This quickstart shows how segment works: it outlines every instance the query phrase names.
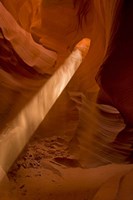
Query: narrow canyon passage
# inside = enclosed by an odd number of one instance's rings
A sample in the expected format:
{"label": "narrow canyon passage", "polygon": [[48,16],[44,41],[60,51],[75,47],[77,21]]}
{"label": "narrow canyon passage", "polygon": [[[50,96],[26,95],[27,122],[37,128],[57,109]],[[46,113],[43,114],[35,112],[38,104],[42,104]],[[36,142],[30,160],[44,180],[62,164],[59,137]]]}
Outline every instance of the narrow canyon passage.
{"label": "narrow canyon passage", "polygon": [[[101,113],[107,109],[107,115],[100,119],[99,133],[103,127],[103,122],[106,122],[104,129],[108,128],[108,135],[104,138],[106,131],[97,138],[96,143],[90,143],[89,135],[93,134],[92,128],[97,131],[97,125],[94,121],[96,100],[99,89],[95,77],[104,59],[107,49],[107,44],[109,40],[108,32],[103,29],[103,22],[106,23],[105,19],[100,20],[101,13],[93,13],[86,15],[87,21],[82,23],[82,28],[78,28],[77,15],[77,10],[75,9],[71,0],[54,0],[48,1],[34,0],[20,1],[0,0],[0,81],[1,85],[0,92],[0,179],[4,178],[0,185],[0,199],[5,200],[16,200],[20,199],[33,200],[60,200],[64,199],[75,200],[113,200],[117,198],[119,200],[132,200],[133,164],[124,163],[118,164],[110,162],[102,162],[107,159],[98,156],[107,155],[107,158],[112,156],[106,152],[99,151],[99,144],[104,146],[102,139],[106,142],[114,139],[116,135],[125,125],[122,118],[117,111],[111,107],[106,108],[103,105]],[[74,49],[75,45],[84,38],[90,38],[91,42],[89,52],[84,59],[80,48]],[[114,9],[113,5],[111,0],[108,7],[105,0],[102,0],[104,14]],[[100,5],[97,0],[94,0],[92,7],[97,5],[97,12]],[[98,154],[91,157],[89,153],[98,149]],[[91,25],[94,21],[99,22],[96,28]],[[104,10],[107,5],[106,12]],[[107,37],[105,41],[105,34]]]}

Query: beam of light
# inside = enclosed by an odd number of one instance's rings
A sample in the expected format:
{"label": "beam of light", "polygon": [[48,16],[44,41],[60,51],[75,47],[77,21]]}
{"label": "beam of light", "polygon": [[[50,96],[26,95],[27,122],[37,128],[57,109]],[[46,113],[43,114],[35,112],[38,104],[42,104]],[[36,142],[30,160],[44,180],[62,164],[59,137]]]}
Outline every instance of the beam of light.
{"label": "beam of light", "polygon": [[82,55],[80,50],[76,48],[70,55],[54,74],[45,84],[41,89],[27,105],[21,111],[16,117],[13,121],[11,121],[0,136],[0,165],[5,172],[7,172],[11,166],[23,149],[29,140],[40,124],[44,119],[44,118],[55,102],[68,83],[78,68],[82,61]]}

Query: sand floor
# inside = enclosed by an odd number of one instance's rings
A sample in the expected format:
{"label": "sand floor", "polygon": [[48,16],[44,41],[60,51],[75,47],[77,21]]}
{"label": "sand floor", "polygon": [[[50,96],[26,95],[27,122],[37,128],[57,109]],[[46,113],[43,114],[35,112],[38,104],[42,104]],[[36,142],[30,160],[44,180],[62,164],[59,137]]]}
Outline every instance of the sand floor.
{"label": "sand floor", "polygon": [[[116,191],[119,194],[123,185],[121,181],[121,177],[126,180],[124,190],[122,190],[126,194],[126,198],[122,198],[118,196],[118,200],[128,200],[133,199],[133,194],[131,190],[131,183],[133,179],[132,171],[133,165],[119,165],[113,164],[99,167],[95,168],[85,169],[81,168],[78,162],[72,159],[68,149],[69,141],[69,137],[63,136],[53,136],[44,138],[40,136],[36,135],[32,139],[22,154],[15,163],[12,167],[8,174],[9,183],[4,185],[1,189],[1,200],[16,200],[20,199],[31,200],[75,200],[111,200],[115,199]],[[124,178],[130,173],[130,180],[128,176],[128,181]]]}

